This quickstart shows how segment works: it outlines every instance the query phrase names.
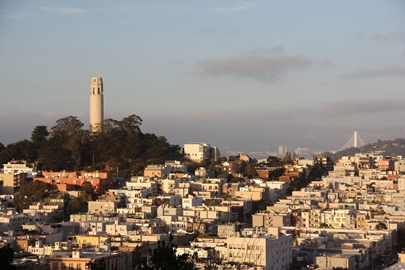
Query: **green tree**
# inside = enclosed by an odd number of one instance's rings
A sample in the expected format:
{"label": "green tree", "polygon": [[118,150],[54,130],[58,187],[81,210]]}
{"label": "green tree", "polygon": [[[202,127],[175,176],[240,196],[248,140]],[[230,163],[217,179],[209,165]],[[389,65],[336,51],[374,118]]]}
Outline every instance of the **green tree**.
{"label": "green tree", "polygon": [[75,214],[80,212],[82,208],[82,204],[80,200],[78,199],[71,199],[70,201],[69,199],[68,205],[66,210],[70,216],[70,214]]}
{"label": "green tree", "polygon": [[94,201],[92,200],[96,199],[96,194],[94,190],[94,188],[90,182],[86,181],[85,180],[79,190],[80,191],[81,191],[79,195],[79,200],[83,203],[87,202],[88,201]]}
{"label": "green tree", "polygon": [[280,158],[279,158],[275,156],[270,156],[267,158],[267,162],[269,166],[277,166],[281,165],[281,161]]}
{"label": "green tree", "polygon": [[46,126],[36,126],[32,132],[31,134],[32,150],[33,154],[34,154],[36,159],[38,159],[38,153],[39,151],[47,140],[49,133]]}
{"label": "green tree", "polygon": [[176,248],[173,244],[162,241],[158,241],[157,248],[151,250],[148,258],[141,259],[135,265],[135,270],[189,270],[194,270],[194,263],[191,257],[187,254],[177,255],[176,252]]}
{"label": "green tree", "polygon": [[59,137],[65,139],[67,139],[71,137],[77,132],[83,128],[84,124],[75,116],[67,116],[69,117],[62,118],[57,120],[55,124],[51,129],[51,136],[54,137]]}
{"label": "green tree", "polygon": [[88,263],[86,263],[86,267],[87,267],[91,270],[106,270],[107,266],[104,258],[99,259],[101,260],[91,261]]}
{"label": "green tree", "polygon": [[287,152],[284,157],[283,160],[283,162],[284,164],[288,164],[292,162],[292,157],[290,152]]}
{"label": "green tree", "polygon": [[58,171],[62,170],[67,169],[70,163],[70,154],[68,150],[64,148],[62,139],[58,137],[51,137],[41,145],[43,146],[38,150],[38,166],[43,170],[49,170]]}
{"label": "green tree", "polygon": [[387,230],[388,229],[385,223],[379,222],[381,223],[378,223],[375,227],[376,230]]}
{"label": "green tree", "polygon": [[253,178],[258,176],[257,172],[256,171],[256,164],[254,163],[249,163],[245,165],[244,175],[250,178]]}
{"label": "green tree", "polygon": [[49,268],[45,266],[37,265],[29,265],[21,267],[17,268],[20,270],[49,270]]}
{"label": "green tree", "polygon": [[7,146],[4,150],[0,152],[0,160],[1,164],[7,163],[8,162],[14,159],[15,160],[26,160],[30,162],[34,161],[36,158],[35,154],[32,147],[33,145],[30,141],[26,140],[22,140],[15,143],[12,143],[8,145]]}
{"label": "green tree", "polygon": [[109,170],[118,168],[130,172],[135,163],[140,168],[145,167],[147,160],[154,159],[159,160],[178,159],[182,157],[179,145],[171,145],[164,136],[158,136],[152,133],[142,134],[140,127],[143,120],[138,116],[133,114],[118,121],[113,119],[107,119],[103,121],[103,132],[93,133],[83,129],[83,124],[76,116],[70,116],[57,120],[54,126],[50,128],[49,133],[46,126],[36,126],[31,134],[31,140],[25,140],[10,144],[5,147],[0,143],[0,162],[5,163],[13,159],[23,159],[30,162],[37,161],[39,170],[51,170],[55,171],[66,170],[85,170],[96,169]]}
{"label": "green tree", "polygon": [[43,142],[47,140],[47,138],[49,135],[49,133],[46,126],[40,125],[42,126],[36,126],[32,132],[31,135],[31,142],[35,145],[36,145],[40,146]]}
{"label": "green tree", "polygon": [[18,191],[15,195],[13,201],[15,207],[20,213],[23,209],[27,209],[31,204],[42,201],[50,195],[50,191],[52,186],[50,184],[39,181],[35,181],[31,183],[23,183]]}
{"label": "green tree", "polygon": [[1,248],[0,249],[0,261],[1,269],[8,270],[14,270],[15,268],[16,267],[12,265],[12,263],[14,256],[14,249],[10,247],[9,243]]}

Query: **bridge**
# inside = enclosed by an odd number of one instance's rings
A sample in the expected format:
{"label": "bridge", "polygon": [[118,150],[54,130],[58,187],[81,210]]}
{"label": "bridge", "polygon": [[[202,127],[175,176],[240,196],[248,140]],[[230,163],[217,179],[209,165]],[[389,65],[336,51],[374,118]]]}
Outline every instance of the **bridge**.
{"label": "bridge", "polygon": [[354,148],[359,148],[365,145],[364,141],[361,139],[357,132],[358,131],[354,131],[354,133],[350,139],[347,142],[339,151],[343,150],[347,148],[356,147]]}

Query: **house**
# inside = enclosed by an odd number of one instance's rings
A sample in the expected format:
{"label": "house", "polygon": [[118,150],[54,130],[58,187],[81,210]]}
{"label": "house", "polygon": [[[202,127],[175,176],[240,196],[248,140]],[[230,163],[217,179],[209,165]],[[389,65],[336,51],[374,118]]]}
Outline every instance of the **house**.
{"label": "house", "polygon": [[67,187],[72,188],[72,185],[77,190],[86,182],[90,183],[93,188],[95,193],[101,194],[111,187],[113,183],[112,173],[108,172],[69,172],[63,171],[59,172],[43,171],[41,175],[37,175],[33,180],[51,184],[59,190],[66,191]]}
{"label": "house", "polygon": [[129,252],[93,252],[77,250],[78,251],[66,252],[55,252],[54,255],[49,257],[50,270],[84,270],[89,268],[85,265],[91,262],[96,262],[104,260],[106,265],[106,270],[128,270],[132,269],[132,254]]}
{"label": "house", "polygon": [[249,237],[227,237],[227,249],[223,261],[244,264],[251,264],[255,266],[263,267],[265,269],[290,269],[292,265],[292,239],[291,235],[282,234],[278,228],[269,228],[268,233],[255,233]]}
{"label": "house", "polygon": [[183,151],[184,149],[184,158],[195,162],[200,162],[204,160],[208,160],[212,159],[216,161],[219,160],[220,156],[220,152],[219,151],[216,147],[212,147],[210,144],[201,142],[192,142],[190,143],[184,144]]}

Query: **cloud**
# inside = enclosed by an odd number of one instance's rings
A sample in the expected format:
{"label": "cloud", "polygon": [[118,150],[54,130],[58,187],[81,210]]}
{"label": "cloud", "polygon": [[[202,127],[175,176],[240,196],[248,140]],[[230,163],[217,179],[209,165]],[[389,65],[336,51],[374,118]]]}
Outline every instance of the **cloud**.
{"label": "cloud", "polygon": [[140,10],[140,8],[138,7],[126,6],[120,5],[115,6],[106,8],[99,8],[98,10],[104,13],[119,13],[136,12]]}
{"label": "cloud", "polygon": [[376,42],[405,42],[405,32],[395,32],[375,33],[369,33],[369,34],[362,32],[361,32],[356,35],[357,40],[358,39],[363,40],[372,40]]}
{"label": "cloud", "polygon": [[255,4],[248,2],[243,1],[243,2],[238,3],[237,5],[224,7],[218,7],[210,9],[211,12],[220,13],[232,13],[239,12],[253,8],[255,5]]}
{"label": "cloud", "polygon": [[[340,149],[347,141],[356,129],[366,143],[385,138],[393,139],[402,136],[403,132],[402,117],[405,110],[405,97],[401,100],[388,99],[382,100],[375,99],[357,100],[343,100],[318,104],[308,104],[302,108],[293,107],[258,109],[251,109],[243,108],[231,110],[214,109],[200,112],[143,115],[144,123],[142,130],[166,136],[171,143],[182,145],[190,141],[205,141],[219,147],[222,154],[234,151],[263,151],[267,148],[276,150],[278,145],[286,145],[290,147],[303,147],[327,150]],[[398,125],[402,125],[401,129]]]}
{"label": "cloud", "polygon": [[221,35],[219,36],[228,35],[232,35],[239,34],[243,32],[242,30],[238,28],[226,29],[222,29],[215,27],[210,27],[206,28],[201,28],[194,31],[190,34],[201,35]]}
{"label": "cloud", "polygon": [[82,9],[76,8],[64,8],[46,7],[38,7],[38,9],[52,13],[59,14],[68,15],[73,14],[77,14],[88,13],[88,12]]}
{"label": "cloud", "polygon": [[386,33],[375,33],[371,36],[373,40],[378,41],[388,41],[390,42],[395,41],[399,41],[404,42],[405,40],[405,32],[390,32]]}
{"label": "cloud", "polygon": [[383,67],[376,69],[372,69],[366,68],[355,71],[351,73],[342,75],[342,77],[349,79],[358,79],[372,77],[381,77],[396,76],[400,76],[405,75],[405,67],[397,65],[387,65]]}
{"label": "cloud", "polygon": [[322,59],[320,60],[319,61],[319,65],[323,67],[333,66],[333,65],[330,59]]}
{"label": "cloud", "polygon": [[177,61],[173,61],[168,64],[171,66],[184,66],[185,64],[186,63],[182,60],[175,60]]}
{"label": "cloud", "polygon": [[381,113],[390,112],[405,111],[405,99],[364,99],[360,100],[342,100],[334,102],[328,103],[324,103],[322,107],[318,108],[310,109],[305,110],[307,111],[301,111],[302,114],[309,116],[313,116],[321,114],[326,117],[347,117],[352,115]]}
{"label": "cloud", "polygon": [[186,13],[190,11],[190,8],[182,6],[164,5],[160,5],[156,6],[151,7],[158,12],[164,14],[171,14],[182,13]]}
{"label": "cloud", "polygon": [[345,118],[353,116],[387,113],[405,112],[405,99],[364,99],[360,100],[342,100],[334,102],[326,102],[321,104],[304,107],[285,107],[281,108],[253,109],[229,110],[213,109],[205,111],[185,114],[176,116],[172,115],[168,118],[175,118],[180,117],[184,122],[203,121],[224,121],[228,122],[233,120],[246,123],[255,121],[259,122],[263,121],[268,122],[291,122],[296,119],[298,123],[305,119],[302,123],[307,124],[306,119],[312,122],[314,118],[332,120],[330,119]]}
{"label": "cloud", "polygon": [[247,54],[256,55],[262,55],[273,54],[280,55],[284,54],[284,49],[281,45],[273,47],[268,48],[258,47],[248,52]]}
{"label": "cloud", "polygon": [[297,55],[293,56],[277,55],[278,56],[267,55],[271,52],[279,54],[283,52],[283,50],[280,46],[268,49],[259,48],[237,57],[222,59],[210,59],[202,61],[199,64],[202,69],[203,74],[210,76],[217,76],[228,75],[238,77],[244,77],[266,81],[275,81],[279,80],[279,75],[288,71],[296,69],[302,69],[312,65],[311,59]]}
{"label": "cloud", "polygon": [[28,18],[33,16],[33,13],[27,12],[16,12],[4,11],[0,11],[0,18],[8,19],[13,20],[18,20]]}

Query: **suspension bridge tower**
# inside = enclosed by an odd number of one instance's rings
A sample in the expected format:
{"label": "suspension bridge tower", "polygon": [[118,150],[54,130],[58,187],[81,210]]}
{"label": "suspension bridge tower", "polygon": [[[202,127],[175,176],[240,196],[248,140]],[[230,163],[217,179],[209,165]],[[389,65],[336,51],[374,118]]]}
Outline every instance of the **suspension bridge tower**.
{"label": "suspension bridge tower", "polygon": [[359,148],[365,145],[364,141],[361,138],[358,134],[357,131],[354,131],[354,133],[350,139],[347,142],[339,151],[343,150],[347,148],[356,147],[354,148]]}

